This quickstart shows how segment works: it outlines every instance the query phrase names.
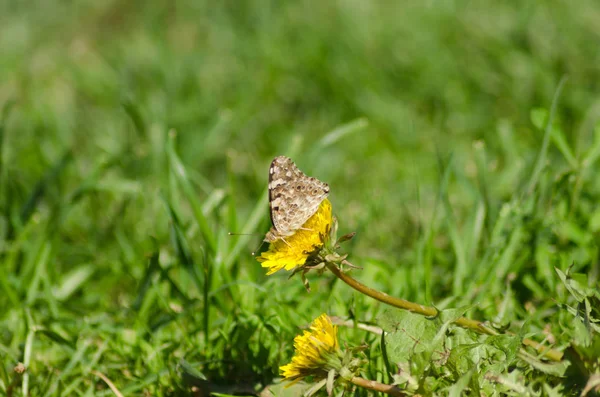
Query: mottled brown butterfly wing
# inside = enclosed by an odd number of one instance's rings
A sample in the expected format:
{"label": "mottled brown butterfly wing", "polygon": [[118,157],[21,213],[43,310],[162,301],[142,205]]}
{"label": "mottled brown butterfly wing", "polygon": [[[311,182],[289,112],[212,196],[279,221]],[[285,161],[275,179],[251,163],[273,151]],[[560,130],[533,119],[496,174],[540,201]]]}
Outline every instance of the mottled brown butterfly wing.
{"label": "mottled brown butterfly wing", "polygon": [[272,242],[278,239],[292,235],[318,210],[319,206],[329,193],[329,186],[315,178],[306,176],[294,163],[289,157],[279,156],[272,161],[269,172],[269,197],[270,215],[273,226],[266,235],[265,241]]}

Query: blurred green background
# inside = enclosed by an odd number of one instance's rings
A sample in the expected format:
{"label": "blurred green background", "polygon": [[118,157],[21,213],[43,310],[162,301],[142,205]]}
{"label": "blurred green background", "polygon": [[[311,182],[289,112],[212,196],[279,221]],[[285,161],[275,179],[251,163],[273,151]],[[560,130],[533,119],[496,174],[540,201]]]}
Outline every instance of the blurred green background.
{"label": "blurred green background", "polygon": [[[269,384],[292,353],[291,341],[300,326],[322,313],[375,322],[380,306],[326,277],[310,276],[313,292],[307,294],[299,280],[280,275],[267,277],[251,255],[261,236],[229,237],[228,231],[263,234],[270,227],[265,194],[268,164],[275,155],[290,155],[304,172],[331,184],[331,199],[342,232],[359,232],[346,249],[354,263],[365,268],[354,275],[375,288],[422,303],[443,305],[480,304],[476,317],[518,322],[526,318],[525,302],[546,302],[558,285],[551,266],[598,274],[595,226],[587,221],[598,214],[599,185],[590,152],[600,114],[600,3],[593,1],[428,1],[424,2],[196,1],[54,1],[0,1],[1,217],[0,354],[8,384],[14,364],[27,359],[31,395],[95,392],[107,387],[89,371],[105,372],[121,389],[133,393],[172,393],[182,387],[181,358],[216,382],[246,377],[249,383]],[[507,211],[520,212],[519,205],[502,205],[526,194],[544,134],[545,117],[562,78],[567,80],[556,102],[557,131],[540,182],[545,188],[523,216],[503,218]],[[507,307],[497,309],[506,292],[506,275],[516,273],[516,291]],[[346,339],[370,342],[359,330],[346,330]],[[511,229],[520,227],[525,230],[511,241]],[[531,320],[536,332],[547,320]]]}

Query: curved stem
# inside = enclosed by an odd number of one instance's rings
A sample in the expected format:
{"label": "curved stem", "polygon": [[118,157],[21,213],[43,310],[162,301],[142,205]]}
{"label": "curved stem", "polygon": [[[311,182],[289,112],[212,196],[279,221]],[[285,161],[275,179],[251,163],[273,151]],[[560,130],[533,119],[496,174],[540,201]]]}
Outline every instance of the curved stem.
{"label": "curved stem", "polygon": [[[326,262],[327,267],[331,272],[348,285],[358,291],[374,299],[392,306],[425,316],[432,317],[438,315],[438,310],[433,307],[418,304],[402,299],[393,297],[384,293],[366,286],[340,270],[334,263]],[[482,322],[464,317],[459,317],[454,323],[460,326],[488,335],[498,335],[498,332],[488,327]],[[524,338],[522,343],[533,348],[548,359],[554,361],[561,361],[563,353],[549,348],[530,339]],[[342,262],[350,266],[356,267],[345,260]]]}
{"label": "curved stem", "polygon": [[385,384],[355,376],[350,379],[350,382],[356,385],[366,389],[375,391],[385,393],[392,396],[396,396],[400,397],[407,396],[407,394],[396,386],[390,385]]}

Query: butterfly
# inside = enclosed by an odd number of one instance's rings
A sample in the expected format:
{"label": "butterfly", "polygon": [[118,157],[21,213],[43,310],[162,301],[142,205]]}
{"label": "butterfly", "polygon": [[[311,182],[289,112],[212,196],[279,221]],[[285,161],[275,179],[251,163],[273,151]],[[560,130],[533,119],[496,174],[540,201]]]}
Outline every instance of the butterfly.
{"label": "butterfly", "polygon": [[271,242],[281,239],[285,242],[284,238],[293,235],[310,217],[316,213],[321,203],[329,195],[329,185],[313,177],[309,177],[300,170],[290,158],[283,156],[278,156],[272,161],[269,171],[269,199],[270,215],[273,226],[266,234],[264,241]]}

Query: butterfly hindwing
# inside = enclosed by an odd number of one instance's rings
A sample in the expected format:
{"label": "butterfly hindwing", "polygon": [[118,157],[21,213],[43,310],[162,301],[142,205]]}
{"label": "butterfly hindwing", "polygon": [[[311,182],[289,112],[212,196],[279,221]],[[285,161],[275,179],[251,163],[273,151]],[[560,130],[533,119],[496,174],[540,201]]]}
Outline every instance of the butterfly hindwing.
{"label": "butterfly hindwing", "polygon": [[329,192],[329,186],[315,178],[306,176],[303,172],[299,170],[292,160],[284,156],[274,158],[269,171],[269,196],[270,214],[273,226],[264,240],[271,241],[294,234],[317,210],[322,201],[326,198]]}

